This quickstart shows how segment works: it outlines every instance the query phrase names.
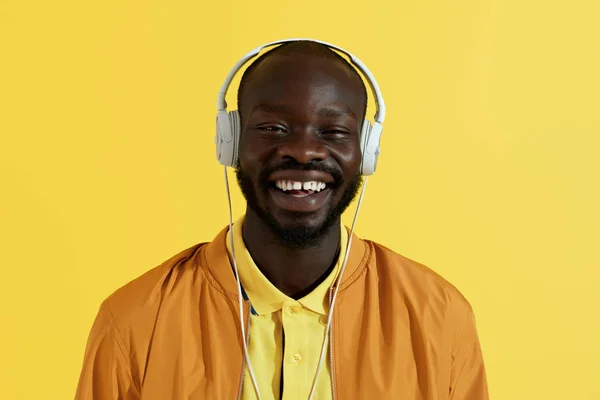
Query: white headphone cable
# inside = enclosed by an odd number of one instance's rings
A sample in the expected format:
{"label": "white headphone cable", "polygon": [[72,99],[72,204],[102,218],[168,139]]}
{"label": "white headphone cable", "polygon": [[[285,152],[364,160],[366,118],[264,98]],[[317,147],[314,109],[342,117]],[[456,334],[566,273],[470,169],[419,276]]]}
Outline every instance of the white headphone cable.
{"label": "white headphone cable", "polygon": [[[228,167],[224,166],[224,175],[226,187],[229,210],[229,235],[232,252],[233,264],[235,272],[237,284],[239,305],[239,312],[242,335],[242,340],[244,352],[244,356],[248,369],[258,400],[260,400],[260,393],[256,379],[248,353],[245,328],[241,285],[236,260],[233,233],[233,226],[232,207],[230,191],[228,179],[227,168]],[[245,370],[243,370],[241,375],[245,374]]]}

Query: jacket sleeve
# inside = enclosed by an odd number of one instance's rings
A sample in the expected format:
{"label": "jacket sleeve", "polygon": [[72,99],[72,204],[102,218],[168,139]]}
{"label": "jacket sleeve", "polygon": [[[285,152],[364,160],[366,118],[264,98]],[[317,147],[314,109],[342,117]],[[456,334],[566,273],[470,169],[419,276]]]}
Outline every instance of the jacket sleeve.
{"label": "jacket sleeve", "polygon": [[461,315],[460,322],[457,328],[452,355],[451,378],[451,382],[449,400],[488,400],[489,398],[485,368],[480,344],[477,332],[474,315],[470,306],[467,304],[465,309],[463,304]]}
{"label": "jacket sleeve", "polygon": [[85,352],[83,364],[74,400],[130,400],[139,399],[139,393],[132,378],[128,353],[120,336],[106,301],[101,306],[90,333]]}

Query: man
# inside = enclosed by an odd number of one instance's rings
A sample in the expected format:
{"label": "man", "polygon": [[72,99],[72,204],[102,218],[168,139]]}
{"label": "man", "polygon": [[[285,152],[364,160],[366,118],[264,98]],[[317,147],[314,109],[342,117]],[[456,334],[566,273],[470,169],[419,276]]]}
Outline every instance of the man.
{"label": "man", "polygon": [[[342,225],[340,216],[355,196],[362,182],[360,134],[367,106],[367,90],[359,74],[345,59],[323,44],[307,41],[288,42],[262,55],[244,72],[238,93],[241,130],[236,174],[247,203],[246,215],[218,234],[210,244],[199,244],[179,254],[115,292],[102,305],[91,332],[76,396],[77,400],[140,399],[259,399],[293,399],[337,399],[484,400],[488,398],[484,366],[471,307],[458,290],[432,271],[376,243],[355,237]],[[244,299],[241,325],[236,266]],[[338,289],[329,332],[328,317],[335,285]],[[349,246],[349,252],[341,282],[337,282]],[[328,350],[322,353],[322,342]]]}

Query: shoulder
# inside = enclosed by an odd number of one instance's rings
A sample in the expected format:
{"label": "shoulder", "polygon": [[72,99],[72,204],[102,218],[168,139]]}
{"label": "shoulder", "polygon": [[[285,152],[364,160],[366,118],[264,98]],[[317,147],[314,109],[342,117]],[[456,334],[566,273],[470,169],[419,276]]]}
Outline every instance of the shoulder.
{"label": "shoulder", "polygon": [[428,266],[404,256],[381,244],[369,240],[365,240],[372,252],[369,268],[376,270],[379,281],[386,282],[394,286],[391,290],[399,290],[407,301],[416,302],[436,303],[445,307],[447,311],[455,311],[461,314],[468,314],[472,312],[470,303],[457,287]]}
{"label": "shoulder", "polygon": [[164,297],[175,291],[204,279],[204,275],[200,265],[200,251],[205,243],[200,243],[184,250],[119,288],[106,298],[102,304],[102,308],[107,312],[116,325],[131,324],[132,320],[139,320],[156,312]]}
{"label": "shoulder", "polygon": [[78,393],[95,391],[96,387],[93,383],[96,375],[113,381],[116,373],[124,382],[129,382],[139,389],[140,385],[139,380],[144,371],[157,317],[165,301],[178,302],[193,284],[204,279],[198,258],[203,244],[199,244],[183,251],[116,290],[102,302],[89,335],[82,375],[83,379]]}

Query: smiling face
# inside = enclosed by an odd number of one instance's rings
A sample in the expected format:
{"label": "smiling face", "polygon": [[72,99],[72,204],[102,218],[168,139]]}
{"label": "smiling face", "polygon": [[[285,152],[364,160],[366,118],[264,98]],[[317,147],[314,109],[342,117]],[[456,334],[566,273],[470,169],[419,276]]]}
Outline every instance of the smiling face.
{"label": "smiling face", "polygon": [[308,247],[317,244],[322,236],[334,225],[356,194],[361,182],[360,170],[361,156],[359,140],[366,104],[365,88],[359,76],[340,60],[320,55],[295,53],[283,55],[274,54],[261,61],[246,78],[239,102],[242,125],[238,166],[236,170],[238,181],[248,203],[249,212],[253,212],[271,228],[284,242],[296,247]]}

